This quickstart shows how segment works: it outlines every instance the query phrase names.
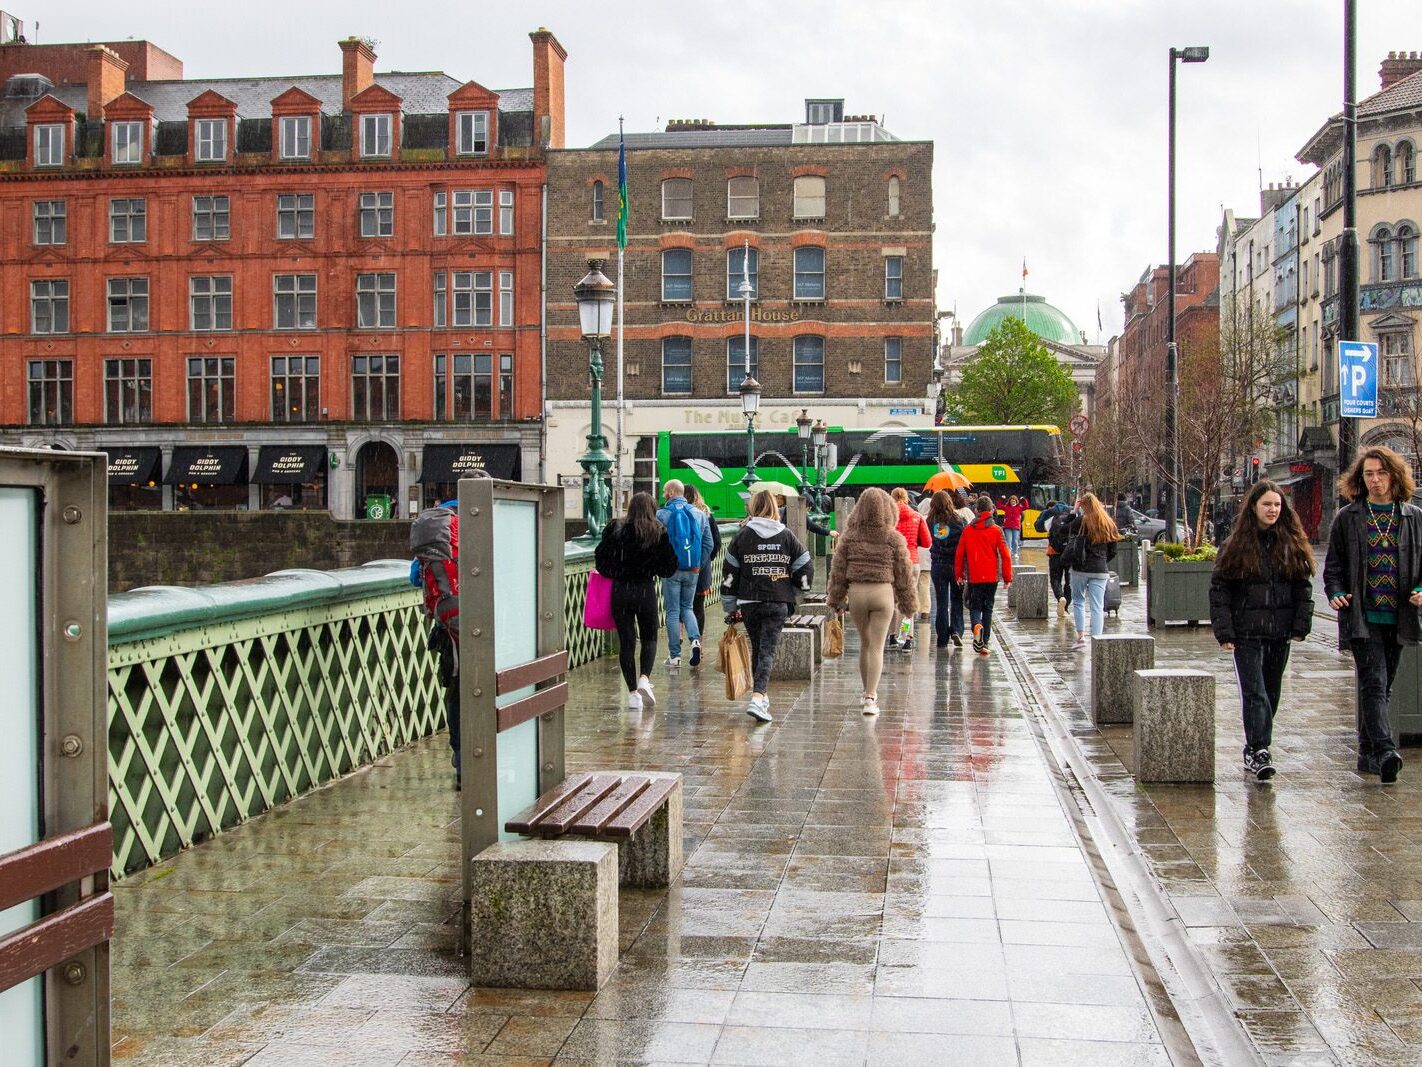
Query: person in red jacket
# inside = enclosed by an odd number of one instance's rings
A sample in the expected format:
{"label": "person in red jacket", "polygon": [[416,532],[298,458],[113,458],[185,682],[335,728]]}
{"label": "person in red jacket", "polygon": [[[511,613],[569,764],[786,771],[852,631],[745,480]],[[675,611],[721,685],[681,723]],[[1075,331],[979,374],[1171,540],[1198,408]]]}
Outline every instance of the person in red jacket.
{"label": "person in red jacket", "polygon": [[1005,504],[999,505],[1003,517],[1002,530],[1014,564],[1019,562],[1023,531],[1022,523],[1023,515],[1027,508],[1027,500],[1014,494],[1010,496]]}
{"label": "person in red jacket", "polygon": [[1012,580],[1012,559],[1002,530],[993,520],[993,501],[986,495],[981,495],[975,504],[976,518],[962,533],[956,554],[955,573],[958,582],[967,584],[967,597],[973,634],[973,649],[980,655],[987,655],[993,609],[999,578],[1009,586]]}
{"label": "person in red jacket", "polygon": [[[925,519],[910,505],[907,489],[897,486],[890,494],[898,509],[896,528],[905,541],[911,563],[917,572],[919,562],[919,548],[931,548],[932,541]],[[898,647],[905,652],[912,651],[914,616],[904,616],[898,623]],[[918,588],[917,614],[926,614],[928,609],[922,598],[922,589]],[[889,648],[895,645],[895,639],[892,635],[889,640]]]}

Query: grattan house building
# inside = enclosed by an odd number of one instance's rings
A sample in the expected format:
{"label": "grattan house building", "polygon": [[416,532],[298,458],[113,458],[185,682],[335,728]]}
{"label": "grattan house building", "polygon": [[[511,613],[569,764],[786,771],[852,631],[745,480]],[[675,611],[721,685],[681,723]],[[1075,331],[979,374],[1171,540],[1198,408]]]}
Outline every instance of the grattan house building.
{"label": "grattan house building", "polygon": [[[635,456],[651,457],[660,430],[745,432],[739,396],[746,354],[744,301],[739,293],[749,256],[751,373],[762,385],[758,430],[790,431],[801,409],[835,427],[921,426],[934,418],[934,270],[932,260],[932,142],[899,140],[871,116],[844,116],[842,100],[808,100],[803,122],[727,126],[703,120],[673,120],[663,132],[626,134],[630,218],[624,268],[624,488],[633,477]],[[594,258],[606,260],[605,274],[616,282],[619,137],[614,133],[589,148],[548,152],[546,420],[548,475],[567,485],[570,514],[581,506],[579,463],[590,427],[588,350],[580,335],[572,289]],[[615,342],[607,344],[603,421],[609,452],[615,451],[617,374]]]}

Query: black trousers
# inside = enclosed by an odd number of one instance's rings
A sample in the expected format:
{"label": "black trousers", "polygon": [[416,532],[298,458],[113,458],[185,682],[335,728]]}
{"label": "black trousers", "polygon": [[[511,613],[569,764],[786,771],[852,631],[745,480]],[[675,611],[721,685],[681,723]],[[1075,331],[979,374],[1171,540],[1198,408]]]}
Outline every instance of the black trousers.
{"label": "black trousers", "polygon": [[1053,554],[1048,557],[1048,564],[1049,580],[1054,600],[1070,599],[1069,570],[1059,554]]}
{"label": "black trousers", "polygon": [[635,582],[616,581],[613,585],[611,607],[619,642],[619,665],[629,693],[636,689],[639,675],[650,675],[655,665],[659,619],[659,608],[654,580]]}
{"label": "black trousers", "polygon": [[964,631],[964,588],[956,580],[952,572],[934,571],[932,575],[935,613],[934,628],[937,647],[945,647],[949,642],[951,633],[961,637]]}
{"label": "black trousers", "polygon": [[779,638],[789,613],[789,605],[781,602],[752,602],[740,605],[752,651],[753,692],[765,693],[769,683]]}
{"label": "black trousers", "polygon": [[1234,658],[1242,705],[1243,726],[1247,748],[1251,750],[1270,747],[1272,740],[1272,725],[1278,710],[1284,673],[1290,653],[1289,640],[1252,639],[1246,638],[1235,641]]}
{"label": "black trousers", "polygon": [[969,583],[968,588],[968,601],[970,621],[974,625],[981,624],[980,641],[985,645],[990,639],[991,623],[998,583],[995,581],[990,583]]}
{"label": "black trousers", "polygon": [[1381,758],[1395,750],[1390,720],[1390,695],[1400,661],[1401,647],[1397,641],[1397,625],[1385,625],[1368,622],[1369,638],[1349,641],[1355,663],[1359,762],[1375,772]]}

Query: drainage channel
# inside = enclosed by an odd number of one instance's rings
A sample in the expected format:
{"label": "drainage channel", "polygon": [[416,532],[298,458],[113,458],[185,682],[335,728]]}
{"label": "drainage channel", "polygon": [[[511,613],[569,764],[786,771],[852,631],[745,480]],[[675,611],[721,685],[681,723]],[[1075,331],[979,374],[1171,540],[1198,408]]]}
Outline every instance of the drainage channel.
{"label": "drainage channel", "polygon": [[1190,944],[1183,923],[1150,874],[1145,858],[1113,809],[1110,801],[1018,644],[1005,627],[996,631],[1014,686],[1031,729],[1137,977],[1170,1058],[1176,1066],[1258,1064],[1264,1062],[1233,1013],[1222,990]]}

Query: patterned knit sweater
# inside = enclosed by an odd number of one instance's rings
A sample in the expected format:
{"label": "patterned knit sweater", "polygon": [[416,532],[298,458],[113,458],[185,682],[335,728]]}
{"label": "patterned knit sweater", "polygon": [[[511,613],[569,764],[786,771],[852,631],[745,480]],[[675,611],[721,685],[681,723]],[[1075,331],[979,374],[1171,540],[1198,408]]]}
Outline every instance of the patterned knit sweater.
{"label": "patterned knit sweater", "polygon": [[1365,616],[1368,621],[1379,624],[1396,624],[1400,605],[1398,529],[1400,525],[1399,510],[1394,502],[1376,506],[1368,501],[1366,584],[1364,602]]}

